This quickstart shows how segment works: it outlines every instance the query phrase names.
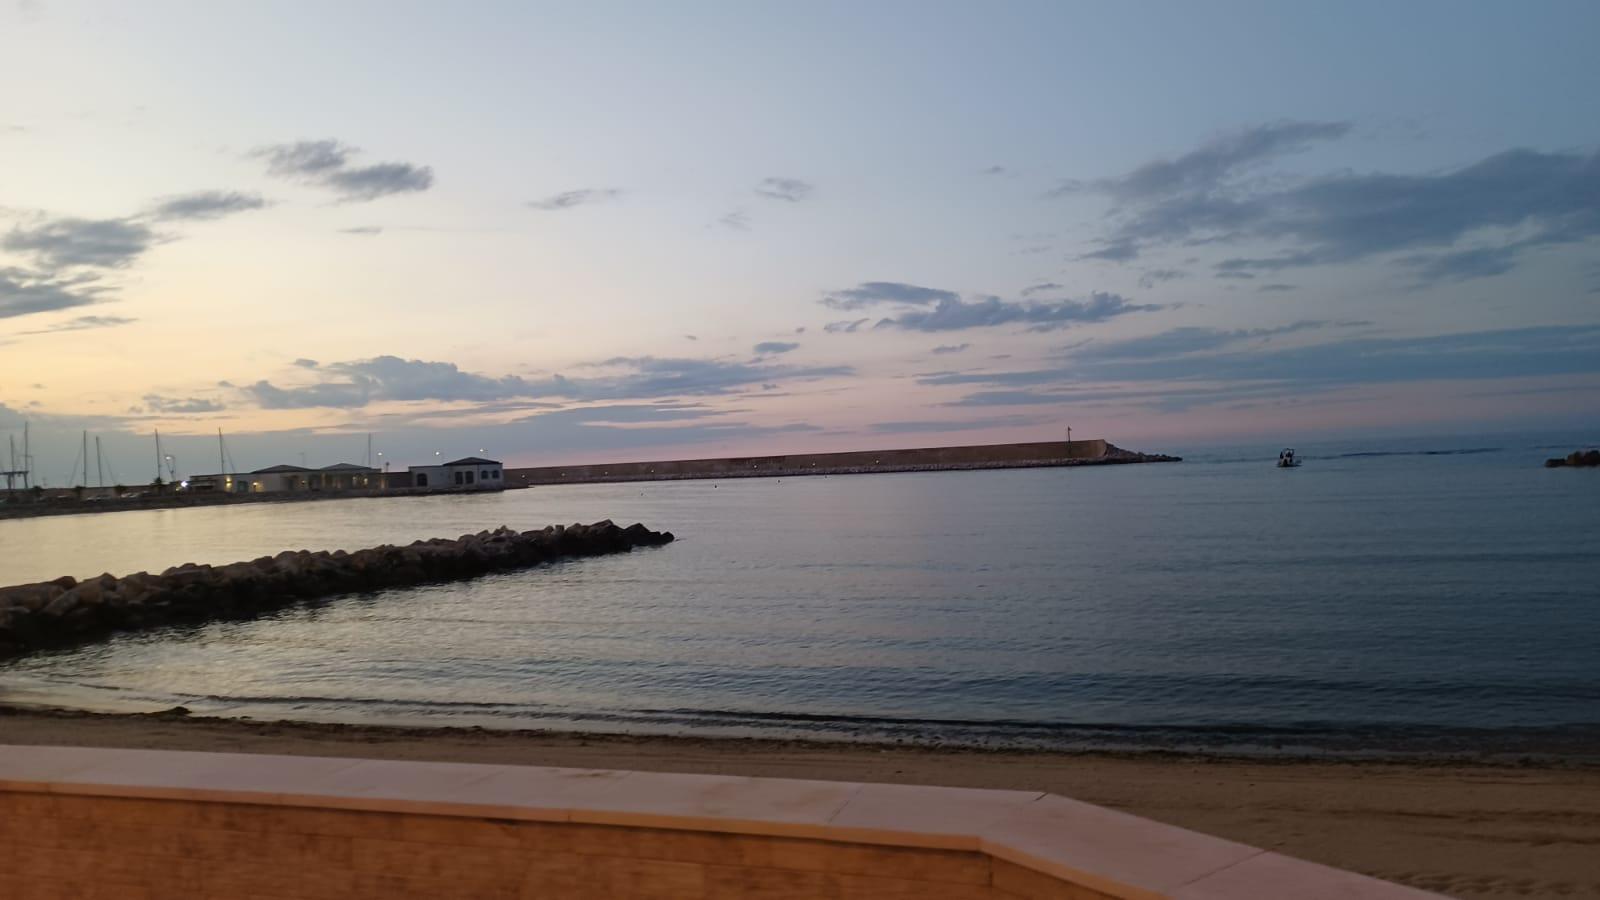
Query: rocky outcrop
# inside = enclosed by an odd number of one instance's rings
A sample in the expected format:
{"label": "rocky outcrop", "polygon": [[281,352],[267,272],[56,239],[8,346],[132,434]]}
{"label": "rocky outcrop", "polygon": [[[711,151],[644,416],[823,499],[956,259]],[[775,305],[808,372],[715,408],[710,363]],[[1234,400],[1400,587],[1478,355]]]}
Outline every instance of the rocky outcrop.
{"label": "rocky outcrop", "polygon": [[1575,451],[1564,458],[1555,458],[1547,459],[1544,464],[1546,468],[1572,467],[1577,468],[1593,468],[1600,467],[1600,450],[1593,449],[1586,451]]}
{"label": "rocky outcrop", "polygon": [[525,567],[561,558],[601,555],[670,543],[675,536],[636,524],[623,528],[607,520],[590,525],[551,526],[539,531],[518,532],[507,527],[449,539],[419,541],[403,546],[386,545],[357,551],[291,551],[221,566],[184,564],[155,575],[143,571],[120,578],[107,574],[81,581],[67,576],[47,582],[0,588],[0,658],[40,647],[75,643],[112,632],[175,623],[246,617],[306,600],[338,594],[470,578],[487,573]]}

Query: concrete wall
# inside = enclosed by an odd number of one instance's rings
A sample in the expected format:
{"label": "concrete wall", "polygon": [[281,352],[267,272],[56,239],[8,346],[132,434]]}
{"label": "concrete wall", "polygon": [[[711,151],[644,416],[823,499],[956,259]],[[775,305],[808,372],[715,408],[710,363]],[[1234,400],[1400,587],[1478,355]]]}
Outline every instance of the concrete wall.
{"label": "concrete wall", "polygon": [[221,898],[350,900],[428,898],[576,898],[580,900],[1018,900],[1201,900],[1311,898],[1422,900],[1430,895],[1054,796],[1025,792],[611,771],[156,751],[0,746],[0,894],[5,900]]}
{"label": "concrete wall", "polygon": [[682,460],[506,469],[506,486],[682,478],[741,477],[952,468],[969,468],[1059,464],[1068,461],[1087,461],[1106,457],[1110,448],[1106,440],[1091,440],[868,451],[733,458]]}

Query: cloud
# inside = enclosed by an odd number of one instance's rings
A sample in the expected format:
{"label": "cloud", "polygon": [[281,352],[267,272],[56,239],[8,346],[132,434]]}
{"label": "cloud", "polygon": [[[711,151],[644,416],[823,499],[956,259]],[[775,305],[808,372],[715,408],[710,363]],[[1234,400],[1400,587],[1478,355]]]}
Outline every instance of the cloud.
{"label": "cloud", "polygon": [[269,409],[330,408],[358,408],[377,401],[429,401],[479,403],[546,398],[593,401],[717,395],[777,381],[851,375],[855,371],[848,366],[806,367],[758,362],[652,357],[619,357],[581,367],[598,373],[588,377],[569,377],[558,374],[536,380],[514,375],[496,377],[463,371],[453,363],[382,356],[370,359],[326,364],[318,370],[325,380],[304,386],[282,387],[263,380],[241,389],[255,404]]}
{"label": "cloud", "polygon": [[1026,324],[1028,331],[1042,332],[1105,321],[1125,314],[1162,309],[1160,305],[1134,304],[1117,294],[1096,292],[1084,300],[1032,301],[1009,301],[991,297],[969,302],[956,299],[940,300],[933,309],[916,309],[880,319],[874,327],[931,332],[938,332],[1013,324]]}
{"label": "cloud", "polygon": [[767,177],[753,189],[756,194],[772,199],[790,202],[798,202],[809,196],[814,191],[814,185],[800,179],[783,177]]}
{"label": "cloud", "polygon": [[92,279],[78,278],[56,278],[14,267],[0,268],[0,319],[63,310],[95,303],[100,289],[95,287]]}
{"label": "cloud", "polygon": [[854,320],[845,320],[826,323],[823,327],[824,332],[829,333],[853,333],[857,331],[866,324],[871,321],[868,317]]}
{"label": "cloud", "polygon": [[346,202],[370,201],[390,194],[426,191],[433,185],[432,167],[414,165],[407,163],[381,163],[369,166],[338,171],[323,179],[323,183],[342,195]]}
{"label": "cloud", "polygon": [[374,236],[379,235],[385,230],[380,226],[357,226],[339,229],[340,233],[346,234],[366,236]]}
{"label": "cloud", "polygon": [[1468,249],[1438,254],[1419,254],[1401,258],[1398,263],[1412,268],[1417,281],[1421,284],[1459,281],[1499,275],[1510,271],[1516,266],[1518,253],[1525,248],[1516,244],[1506,246]]}
{"label": "cloud", "polygon": [[231,214],[264,208],[268,203],[260,195],[216,190],[198,192],[166,198],[155,205],[149,213],[153,218],[165,221],[183,220],[196,221],[215,220]]}
{"label": "cloud", "polygon": [[[21,332],[28,335],[86,330],[119,326],[135,322],[137,319],[116,316],[85,315],[40,330]],[[0,312],[0,317],[4,316],[4,312]]]}
{"label": "cloud", "polygon": [[828,293],[820,302],[825,306],[839,310],[857,310],[872,305],[887,303],[904,304],[931,304],[949,300],[959,300],[959,295],[952,291],[929,288],[900,282],[873,281],[864,282],[853,288]]}
{"label": "cloud", "polygon": [[1215,266],[1218,277],[1246,278],[1253,274],[1392,257],[1422,285],[1498,275],[1512,270],[1525,255],[1540,248],[1584,242],[1600,236],[1600,152],[1508,150],[1456,169],[1416,174],[1341,172],[1310,178],[1243,179],[1238,176],[1273,156],[1342,134],[1337,123],[1282,123],[1206,146],[1175,161],[1149,164],[1126,175],[1080,186],[1110,195],[1119,205],[1112,213],[1113,226],[1085,258],[1127,261],[1150,249],[1203,243],[1264,245],[1275,249],[1264,255],[1227,258]]}
{"label": "cloud", "polygon": [[[1301,346],[1278,346],[1248,339],[1350,323],[1307,322],[1271,329],[1244,330],[1180,329],[1150,337],[1082,348],[1060,366],[1033,370],[933,374],[917,379],[921,385],[971,385],[985,388],[954,403],[961,406],[1018,405],[1034,403],[1139,400],[1166,410],[1245,397],[1288,396],[1357,385],[1429,381],[1455,381],[1600,373],[1600,326],[1539,327],[1402,338],[1355,337]],[[1087,385],[1097,387],[1091,393],[1075,389]]]}
{"label": "cloud", "polygon": [[768,341],[759,343],[754,346],[753,351],[756,355],[777,355],[787,353],[799,348],[800,344],[792,342]]}
{"label": "cloud", "polygon": [[1053,292],[1064,290],[1065,286],[1061,284],[1053,282],[1043,282],[1034,284],[1024,288],[1020,293],[1022,297],[1029,297],[1036,294]]}
{"label": "cloud", "polygon": [[319,364],[317,360],[306,358],[298,358],[291,364],[297,367],[309,369],[314,369],[318,368]]}
{"label": "cloud", "polygon": [[1297,286],[1292,284],[1284,283],[1270,283],[1261,285],[1257,289],[1258,292],[1287,292],[1295,290]]}
{"label": "cloud", "polygon": [[1280,121],[1237,130],[1218,136],[1176,159],[1152,161],[1118,177],[1099,179],[1088,183],[1068,182],[1051,193],[1058,195],[1087,189],[1108,194],[1120,203],[1130,203],[1211,190],[1226,181],[1272,158],[1305,150],[1316,142],[1333,140],[1344,136],[1352,129],[1349,122]]}
{"label": "cloud", "polygon": [[1152,268],[1142,272],[1139,281],[1140,286],[1146,289],[1153,288],[1156,284],[1180,279],[1187,277],[1188,273],[1182,270],[1171,268]]}
{"label": "cloud", "polygon": [[724,215],[718,220],[719,224],[732,230],[745,231],[750,230],[750,217],[745,211],[734,210]]}
{"label": "cloud", "polygon": [[963,343],[954,345],[942,345],[934,347],[931,352],[936,355],[944,355],[960,353],[968,349],[972,345],[969,343]]}
{"label": "cloud", "polygon": [[394,194],[427,191],[434,183],[432,167],[400,162],[387,162],[363,166],[352,166],[351,159],[360,150],[333,140],[324,139],[273,145],[257,149],[252,155],[267,160],[269,175],[324,187],[337,193],[343,202],[363,202]]}
{"label": "cloud", "polygon": [[149,227],[132,219],[104,219],[58,218],[27,228],[16,226],[0,240],[0,247],[13,252],[32,255],[40,267],[52,271],[74,267],[116,268],[125,266],[148,250],[158,238]]}
{"label": "cloud", "polygon": [[371,386],[360,383],[321,383],[295,388],[280,388],[264,380],[242,388],[243,393],[258,406],[264,409],[357,408],[367,405],[371,398]]}
{"label": "cloud", "polygon": [[980,174],[989,175],[1002,175],[1007,173],[1008,169],[1002,165],[992,165],[980,171]]}
{"label": "cloud", "polygon": [[611,188],[598,189],[592,188],[565,191],[536,201],[529,201],[526,205],[531,208],[550,211],[564,210],[583,205],[600,202],[620,196],[622,190]]}
{"label": "cloud", "polygon": [[142,398],[146,406],[152,413],[171,414],[195,414],[222,411],[226,406],[215,400],[193,397],[183,398],[168,398],[153,394],[147,394]]}
{"label": "cloud", "polygon": [[1163,358],[1216,349],[1246,341],[1264,342],[1278,336],[1358,323],[1337,323],[1320,320],[1304,320],[1281,326],[1230,330],[1199,327],[1185,327],[1140,337],[1086,344],[1073,350],[1073,358],[1081,360],[1111,360]]}
{"label": "cloud", "polygon": [[933,433],[1012,427],[1024,427],[1038,424],[1043,420],[1034,416],[1011,415],[991,417],[962,421],[917,420],[878,422],[871,427],[872,432],[892,434],[932,432]]}

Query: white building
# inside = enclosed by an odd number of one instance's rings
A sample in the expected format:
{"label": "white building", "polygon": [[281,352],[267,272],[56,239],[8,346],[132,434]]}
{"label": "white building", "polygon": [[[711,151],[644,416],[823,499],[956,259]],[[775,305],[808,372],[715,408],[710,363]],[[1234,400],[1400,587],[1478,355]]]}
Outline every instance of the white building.
{"label": "white building", "polygon": [[246,473],[230,473],[190,476],[187,490],[198,492],[263,493],[307,491],[331,491],[375,489],[384,486],[380,471],[368,467],[345,463],[340,463],[316,469],[292,465],[278,465]]}
{"label": "white building", "polygon": [[501,489],[505,487],[502,462],[475,457],[467,457],[438,465],[409,467],[412,487],[434,489]]}

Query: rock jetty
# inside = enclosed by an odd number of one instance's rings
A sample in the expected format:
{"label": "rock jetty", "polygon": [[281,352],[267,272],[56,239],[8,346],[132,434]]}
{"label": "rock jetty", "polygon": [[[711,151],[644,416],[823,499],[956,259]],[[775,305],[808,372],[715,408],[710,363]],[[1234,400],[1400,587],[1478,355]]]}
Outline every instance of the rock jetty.
{"label": "rock jetty", "polygon": [[1547,459],[1543,465],[1547,468],[1573,467],[1578,468],[1593,468],[1600,467],[1600,449],[1593,449],[1586,451],[1575,451],[1564,458],[1555,458]]}
{"label": "rock jetty", "polygon": [[675,536],[636,524],[623,528],[608,520],[588,525],[554,526],[522,533],[507,527],[451,539],[439,538],[401,546],[387,545],[356,551],[291,551],[221,566],[186,564],[155,574],[140,572],[120,578],[107,574],[83,581],[68,576],[45,582],[0,588],[0,659],[41,647],[78,643],[107,633],[171,624],[246,617],[312,599],[339,594],[462,579],[563,558],[603,555],[671,543]]}

